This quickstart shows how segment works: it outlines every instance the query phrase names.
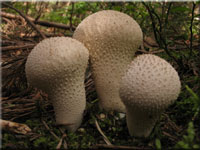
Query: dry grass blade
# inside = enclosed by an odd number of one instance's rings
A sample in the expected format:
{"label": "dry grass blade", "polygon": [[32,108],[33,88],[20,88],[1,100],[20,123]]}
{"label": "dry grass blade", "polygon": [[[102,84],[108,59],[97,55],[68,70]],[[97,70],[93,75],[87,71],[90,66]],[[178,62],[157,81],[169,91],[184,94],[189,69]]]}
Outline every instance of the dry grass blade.
{"label": "dry grass blade", "polygon": [[95,124],[97,128],[97,129],[99,132],[103,137],[103,138],[107,145],[112,145],[108,138],[107,138],[101,129],[96,119],[95,120]]}

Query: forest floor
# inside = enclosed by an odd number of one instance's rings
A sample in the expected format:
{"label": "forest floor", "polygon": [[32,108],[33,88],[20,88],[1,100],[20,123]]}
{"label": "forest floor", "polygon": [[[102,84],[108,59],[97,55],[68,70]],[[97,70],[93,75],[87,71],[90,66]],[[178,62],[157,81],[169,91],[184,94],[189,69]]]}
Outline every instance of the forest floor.
{"label": "forest floor", "polygon": [[[150,41],[144,41],[144,48],[142,48],[135,54],[152,53],[161,57],[167,60],[173,65],[180,75],[182,87],[180,95],[176,102],[169,107],[162,115],[160,119],[157,123],[150,137],[146,138],[136,138],[129,135],[126,123],[126,119],[116,112],[107,113],[99,109],[98,104],[98,100],[91,75],[89,71],[86,77],[85,83],[87,94],[87,109],[81,127],[74,133],[65,133],[56,126],[52,104],[49,103],[47,95],[38,90],[28,86],[27,83],[24,68],[27,56],[35,45],[42,40],[42,36],[34,30],[23,20],[6,17],[2,20],[4,23],[1,45],[2,45],[2,60],[1,64],[2,68],[2,119],[8,120],[28,125],[32,131],[25,134],[20,134],[5,130],[2,131],[2,148],[7,149],[53,149],[57,148],[80,149],[86,148],[95,149],[149,149],[188,148],[197,148],[200,144],[200,118],[199,107],[197,110],[195,99],[198,95],[194,93],[200,90],[199,68],[196,67],[200,65],[199,58],[194,57],[191,62],[186,62],[190,68],[185,70],[181,70],[166,53],[166,52]],[[55,28],[46,28],[40,27],[40,29],[46,37],[61,36],[69,36],[74,33],[71,31],[62,33],[63,29],[57,29],[55,33]],[[174,49],[184,44],[181,42],[174,47]],[[199,51],[197,43],[196,51]]]}

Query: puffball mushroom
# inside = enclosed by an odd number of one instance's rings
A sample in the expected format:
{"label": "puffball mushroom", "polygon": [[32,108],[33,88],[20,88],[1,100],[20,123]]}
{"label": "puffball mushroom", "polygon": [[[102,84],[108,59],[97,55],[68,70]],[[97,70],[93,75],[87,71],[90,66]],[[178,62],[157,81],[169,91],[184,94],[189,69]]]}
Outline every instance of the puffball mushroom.
{"label": "puffball mushroom", "polygon": [[92,74],[94,81],[97,93],[99,97],[100,101],[100,107],[108,111],[113,110],[120,112],[125,112],[125,106],[121,101],[119,95],[119,82],[126,69],[127,66],[132,60],[135,52],[141,44],[143,38],[141,29],[137,22],[127,15],[123,13],[117,11],[109,10],[104,10],[93,14],[84,19],[78,26],[75,31],[73,37],[74,38],[80,41],[88,48],[90,57],[90,62]]}
{"label": "puffball mushroom", "polygon": [[86,101],[84,81],[84,77],[89,57],[89,53],[82,43],[74,39],[65,37],[54,37],[52,38],[46,39],[37,44],[28,56],[25,68],[27,80],[31,85],[40,89],[47,93],[51,102],[52,102],[54,108],[56,119],[56,123],[62,126],[69,131],[74,132],[80,125],[82,121],[83,113],[86,105]]}
{"label": "puffball mushroom", "polygon": [[156,122],[159,118],[162,112],[171,104],[176,100],[180,92],[181,85],[179,77],[176,71],[168,62],[161,58],[157,56],[149,54],[145,54],[139,56],[135,58],[129,66],[127,70],[120,83],[120,96],[122,100],[126,107],[127,112],[126,113],[127,119],[127,123],[130,135],[138,137],[147,137],[151,132]]}

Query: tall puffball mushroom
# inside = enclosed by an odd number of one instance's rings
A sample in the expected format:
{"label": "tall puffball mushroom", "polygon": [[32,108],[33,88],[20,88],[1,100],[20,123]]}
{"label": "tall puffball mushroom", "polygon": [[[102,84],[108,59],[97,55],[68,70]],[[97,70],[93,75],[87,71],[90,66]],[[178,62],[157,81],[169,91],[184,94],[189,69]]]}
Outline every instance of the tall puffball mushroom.
{"label": "tall puffball mushroom", "polygon": [[88,63],[89,55],[87,48],[85,48],[83,44],[76,40],[71,38],[63,37],[53,37],[42,41],[37,45],[34,48],[28,56],[25,68],[27,79],[30,84],[37,88],[42,90],[47,93],[53,105],[55,113],[56,119],[56,123],[62,126],[66,129],[73,132],[79,127],[82,121],[83,114],[86,104],[86,100],[84,83],[84,79],[86,68]]}
{"label": "tall puffball mushroom", "polygon": [[147,137],[151,132],[156,122],[159,118],[162,112],[171,104],[176,100],[180,92],[181,85],[179,77],[176,71],[168,62],[161,58],[157,56],[149,54],[145,54],[139,56],[135,58],[129,66],[125,74],[120,82],[120,96],[122,100],[126,107],[127,113],[127,123],[130,135],[138,137]]}
{"label": "tall puffball mushroom", "polygon": [[142,43],[142,32],[140,27],[135,20],[134,20],[129,16],[123,13],[111,10],[104,10],[93,14],[84,19],[78,26],[75,31],[73,37],[74,38],[80,41],[87,47],[89,51],[91,68],[93,77],[95,84],[96,90],[100,100],[100,106],[106,110],[115,110],[121,112],[125,112],[125,106],[121,101],[119,95],[119,81],[124,73],[128,64],[132,61],[135,52]]}

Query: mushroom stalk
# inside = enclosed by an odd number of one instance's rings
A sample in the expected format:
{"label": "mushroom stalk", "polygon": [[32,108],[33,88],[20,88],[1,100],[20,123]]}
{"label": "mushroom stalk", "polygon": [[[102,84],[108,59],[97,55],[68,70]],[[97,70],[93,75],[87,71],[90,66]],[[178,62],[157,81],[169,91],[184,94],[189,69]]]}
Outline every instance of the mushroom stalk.
{"label": "mushroom stalk", "polygon": [[[54,84],[55,88],[57,86],[58,88],[52,91],[47,92],[49,96],[49,99],[53,104],[56,120],[56,124],[63,127],[63,128],[68,130],[69,131],[74,132],[81,124],[83,116],[83,113],[85,109],[86,105],[84,79],[83,80],[84,74],[84,69],[83,71],[80,75],[80,72],[74,72],[73,76],[67,76],[68,82],[60,83],[58,85]],[[66,88],[59,87],[61,85]]]}
{"label": "mushroom stalk", "polygon": [[55,113],[57,125],[61,125],[66,129],[73,132],[80,126],[86,104],[85,86],[84,85],[85,73],[88,62],[89,56],[88,50],[84,46],[83,44],[76,40],[71,38],[61,37],[55,37],[53,38],[46,39],[41,42],[32,50],[27,59],[25,69],[28,82],[33,86],[37,88],[42,90],[48,94],[49,98],[53,105]]}
{"label": "mushroom stalk", "polygon": [[156,123],[160,116],[160,112],[158,113],[150,113],[150,111],[148,110],[135,109],[127,107],[126,108],[126,120],[129,132],[131,136],[142,137],[147,137],[149,136],[151,132],[154,127],[155,123]]}
{"label": "mushroom stalk", "polygon": [[119,82],[127,67],[133,58],[134,54],[142,42],[142,32],[139,26],[136,21],[129,16],[123,13],[111,10],[104,10],[93,14],[84,19],[78,26],[75,31],[73,37],[74,38],[80,41],[87,47],[89,51],[92,74],[94,81],[97,93],[99,97],[100,103],[100,107],[108,111],[113,110],[120,112],[125,112],[125,107],[121,100],[119,96]]}

